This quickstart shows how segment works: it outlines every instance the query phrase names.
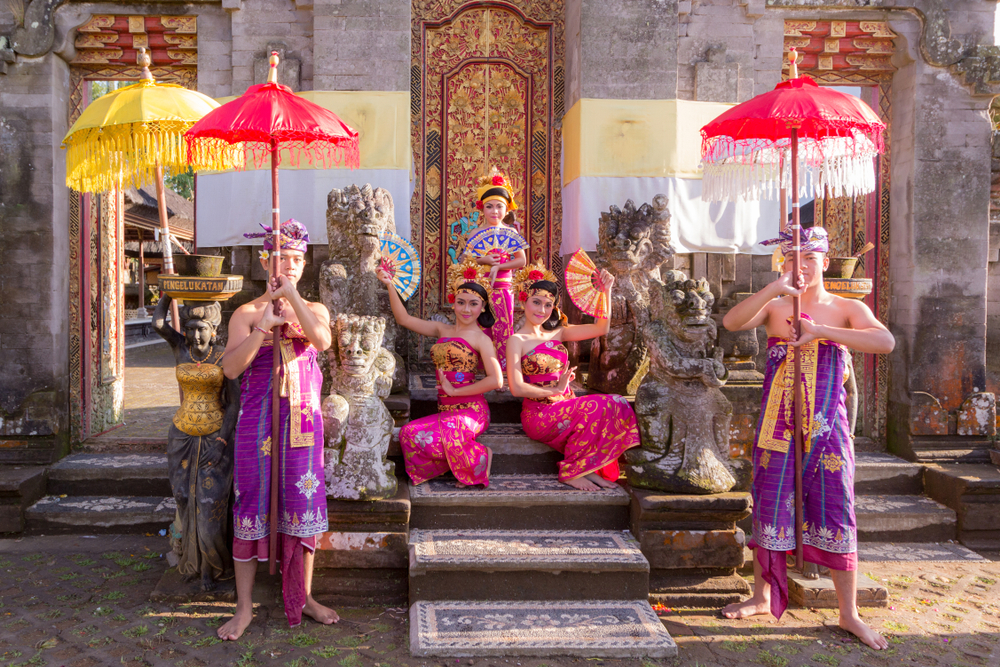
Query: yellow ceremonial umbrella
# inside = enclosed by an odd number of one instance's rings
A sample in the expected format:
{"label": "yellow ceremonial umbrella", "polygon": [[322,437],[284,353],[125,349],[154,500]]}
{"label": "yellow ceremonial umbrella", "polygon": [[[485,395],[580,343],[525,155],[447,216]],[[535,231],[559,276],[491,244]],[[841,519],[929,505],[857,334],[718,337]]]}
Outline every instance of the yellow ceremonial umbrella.
{"label": "yellow ceremonial umbrella", "polygon": [[[183,134],[206,114],[220,105],[208,96],[178,85],[156,83],[149,70],[150,57],[142,47],[137,61],[142,67],[142,80],[97,99],[86,108],[63,139],[63,146],[67,151],[67,186],[81,192],[101,192],[128,185],[139,187],[153,181],[156,187],[164,258],[164,274],[174,273],[163,181],[163,168],[186,170],[190,164],[196,170],[210,166],[189,162]],[[233,149],[221,162],[216,155],[211,166],[217,169],[234,167],[243,153]],[[174,327],[179,329],[177,313],[173,312]]]}

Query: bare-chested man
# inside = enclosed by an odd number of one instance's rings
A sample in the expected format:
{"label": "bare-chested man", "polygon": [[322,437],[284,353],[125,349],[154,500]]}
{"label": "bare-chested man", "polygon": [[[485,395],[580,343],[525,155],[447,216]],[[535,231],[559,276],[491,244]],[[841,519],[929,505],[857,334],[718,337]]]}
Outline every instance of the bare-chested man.
{"label": "bare-chested man", "polygon": [[[328,529],[324,470],[322,417],[320,407],[322,376],[316,357],[333,343],[328,310],[324,305],[304,300],[296,289],[305,265],[308,233],[304,225],[291,219],[281,224],[280,274],[261,297],[238,308],[230,320],[228,344],[221,364],[227,378],[241,377],[242,404],[236,430],[234,487],[235,491],[233,552],[238,606],[233,617],[216,631],[222,640],[238,640],[253,619],[252,593],[258,560],[277,559],[281,565],[284,608],[291,627],[298,626],[304,613],[323,625],[339,621],[337,613],[319,603],[310,595],[316,537]],[[282,390],[280,401],[280,442],[272,443],[271,413],[273,340],[272,327],[280,327]],[[281,476],[278,517],[269,516],[272,449],[280,451]],[[267,253],[273,251],[273,234],[265,227],[266,233],[246,236],[264,238],[263,266],[267,269]],[[269,553],[270,520],[277,519],[278,554]]]}
{"label": "bare-chested man", "polygon": [[[823,228],[802,229],[801,274],[797,278],[788,272],[726,313],[723,323],[731,332],[765,326],[769,337],[762,412],[753,454],[753,524],[751,545],[754,549],[754,593],[749,600],[724,607],[723,614],[732,619],[770,613],[779,618],[787,605],[786,553],[795,549],[794,511],[793,358],[789,348],[802,355],[805,445],[803,460],[803,539],[805,560],[829,567],[837,594],[840,611],[839,625],[876,650],[888,648],[888,641],[860,619],[856,604],[857,536],[854,506],[854,456],[845,403],[844,381],[850,349],[866,353],[887,354],[894,348],[894,338],[863,302],[835,296],[825,291],[822,273],[829,266],[827,233]],[[802,324],[798,340],[791,327],[792,295],[801,295]],[[787,268],[791,269],[791,234],[783,233],[779,240]]]}

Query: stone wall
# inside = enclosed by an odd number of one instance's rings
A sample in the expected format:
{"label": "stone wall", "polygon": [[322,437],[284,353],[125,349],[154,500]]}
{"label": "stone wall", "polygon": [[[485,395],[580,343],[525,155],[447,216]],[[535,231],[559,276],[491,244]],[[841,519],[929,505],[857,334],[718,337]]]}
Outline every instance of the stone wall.
{"label": "stone wall", "polygon": [[[987,263],[989,251],[989,219],[992,133],[988,115],[990,96],[974,96],[959,78],[929,64],[916,52],[919,27],[913,20],[893,20],[891,28],[907,38],[909,63],[899,69],[894,81],[890,267],[892,293],[889,324],[898,344],[890,358],[892,373],[889,422],[890,447],[910,458],[967,456],[984,445],[974,438],[957,438],[960,408],[971,395],[986,390]],[[917,409],[921,405],[928,401],[936,417]],[[959,11],[948,11],[958,19],[971,20]],[[986,429],[963,435],[987,436]]]}
{"label": "stone wall", "polygon": [[3,89],[0,110],[0,212],[0,306],[0,347],[5,361],[0,365],[0,462],[48,462],[67,452],[69,443],[68,386],[69,381],[68,302],[68,191],[65,185],[65,158],[58,145],[68,128],[66,117],[69,71],[64,61],[52,53],[36,58],[20,58],[0,80]]}
{"label": "stone wall", "polygon": [[677,0],[566,0],[566,47],[567,59],[565,108],[569,109],[581,98],[610,99],[672,99],[676,97],[677,83]]}
{"label": "stone wall", "polygon": [[224,7],[230,4],[240,6],[231,12],[232,57],[232,90],[230,94],[241,95],[251,85],[265,82],[267,70],[266,65],[268,52],[277,45],[284,46],[286,59],[296,59],[299,64],[299,80],[292,82],[289,76],[279,76],[279,82],[290,86],[295,90],[313,90],[313,24],[312,7],[304,6],[295,0],[225,0]]}
{"label": "stone wall", "polygon": [[[410,0],[314,0],[315,89],[324,90],[404,91],[410,88],[410,63],[411,7]],[[372,61],[377,53],[378,66]]]}

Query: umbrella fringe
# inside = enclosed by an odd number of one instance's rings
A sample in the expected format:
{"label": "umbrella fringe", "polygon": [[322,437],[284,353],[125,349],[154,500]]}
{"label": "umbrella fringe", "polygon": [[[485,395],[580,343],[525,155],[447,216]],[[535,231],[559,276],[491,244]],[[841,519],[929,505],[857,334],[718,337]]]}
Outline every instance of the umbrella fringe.
{"label": "umbrella fringe", "polygon": [[[81,130],[66,138],[64,145],[67,151],[67,186],[81,192],[102,192],[121,186],[139,187],[154,181],[157,162],[166,170],[184,171],[190,166],[197,170],[217,167],[218,162],[208,165],[197,161],[189,163],[183,139],[185,133],[194,123],[184,121],[160,121],[148,123],[127,124]],[[229,148],[228,164],[232,165],[239,153]]]}
{"label": "umbrella fringe", "polygon": [[[271,152],[270,141],[260,141],[255,132],[253,137],[242,138],[237,135],[237,145],[223,138],[186,135],[187,153],[190,160],[207,166],[203,168],[221,171],[230,169],[243,170],[252,168],[261,169],[270,166]],[[347,138],[342,137],[304,138],[301,133],[280,133],[274,137],[280,146],[278,154],[279,165],[286,159],[292,167],[299,167],[304,159],[310,166],[326,169],[338,167],[360,168],[360,147],[357,137]],[[234,162],[229,156],[237,146],[243,152],[242,159]]]}
{"label": "umbrella fringe", "polygon": [[[707,201],[716,202],[734,201],[738,198],[749,201],[764,199],[776,199],[780,193],[779,188],[791,189],[790,165],[786,164],[780,175],[776,162],[754,163],[726,162],[721,164],[705,163],[702,187],[702,198]],[[832,197],[857,197],[874,191],[877,185],[873,159],[869,156],[851,157],[851,156],[829,158],[817,164],[800,163],[800,181],[799,194],[800,198],[822,197],[826,194]]]}

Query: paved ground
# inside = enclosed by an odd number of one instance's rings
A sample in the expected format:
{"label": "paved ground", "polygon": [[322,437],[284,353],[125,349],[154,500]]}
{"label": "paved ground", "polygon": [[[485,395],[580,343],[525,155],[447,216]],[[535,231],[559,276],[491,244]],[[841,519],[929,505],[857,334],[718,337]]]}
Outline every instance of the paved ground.
{"label": "paved ground", "polygon": [[165,441],[172,417],[180,405],[178,386],[175,376],[173,352],[165,342],[157,344],[128,349],[126,353],[125,384],[125,425],[89,441],[86,450],[101,450],[100,445],[116,445],[128,440],[131,444],[160,439]]}
{"label": "paved ground", "polygon": [[340,609],[342,623],[327,627],[306,621],[299,629],[289,630],[274,590],[260,590],[257,617],[241,642],[220,643],[214,632],[232,605],[172,605],[148,603],[148,597],[167,565],[161,555],[166,541],[158,537],[102,536],[98,538],[44,537],[0,540],[0,664],[93,667],[100,665],[271,665],[289,667],[316,665],[400,667],[437,666],[554,667],[564,665],[623,667],[788,667],[923,666],[986,666],[1000,663],[1000,561],[997,554],[984,554],[992,560],[982,563],[863,563],[862,571],[887,584],[893,597],[888,609],[862,611],[863,618],[890,636],[891,649],[877,654],[835,628],[834,611],[791,609],[779,624],[768,617],[729,622],[710,610],[658,610],[681,651],[675,660],[546,659],[414,659],[409,656],[407,612],[402,608]]}

